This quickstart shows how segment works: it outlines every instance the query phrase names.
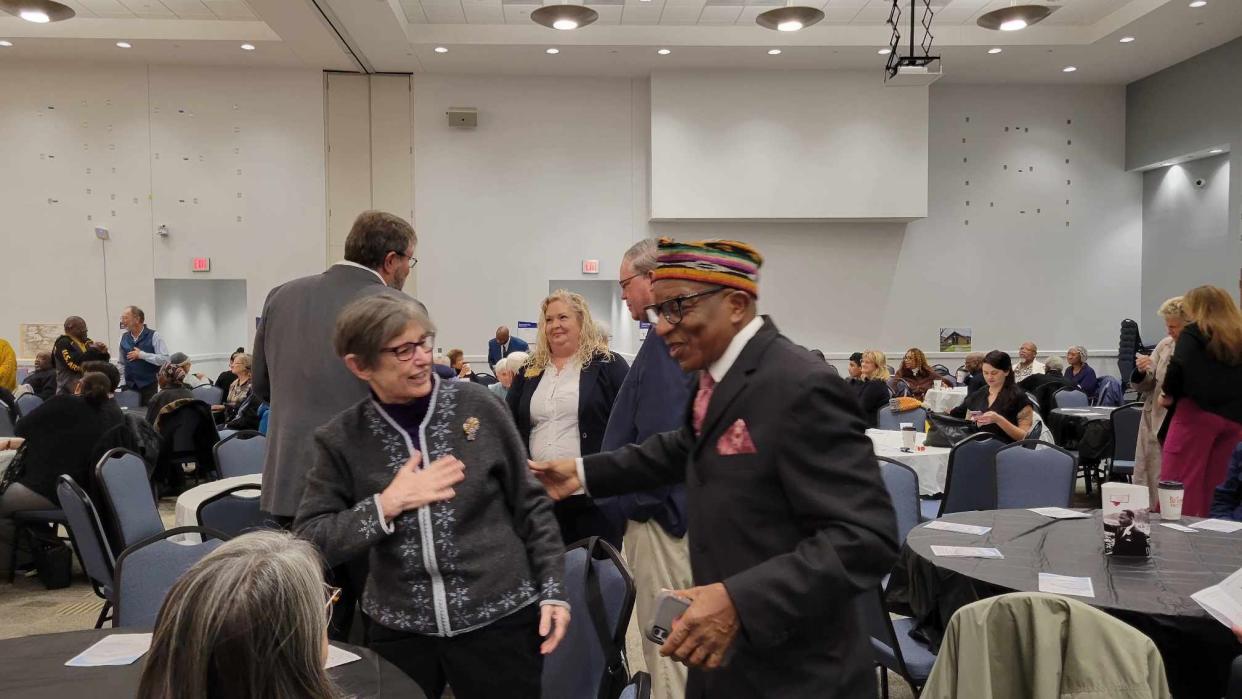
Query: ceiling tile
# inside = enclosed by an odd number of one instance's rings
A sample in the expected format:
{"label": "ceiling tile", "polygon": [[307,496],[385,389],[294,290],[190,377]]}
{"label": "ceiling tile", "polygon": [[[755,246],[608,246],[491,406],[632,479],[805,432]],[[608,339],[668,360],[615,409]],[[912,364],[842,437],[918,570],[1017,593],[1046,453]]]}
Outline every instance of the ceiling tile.
{"label": "ceiling tile", "polygon": [[210,9],[199,0],[161,0],[162,4],[175,14],[178,18],[185,19],[213,19],[215,16]]}
{"label": "ceiling tile", "polygon": [[116,16],[121,15],[132,17],[134,15],[117,0],[80,0],[81,4],[94,13],[99,16]]}
{"label": "ceiling tile", "polygon": [[827,0],[826,4],[821,7],[826,11],[832,9],[843,9],[852,8],[857,10],[868,5],[871,0]]}
{"label": "ceiling tile", "polygon": [[142,18],[175,18],[175,14],[161,3],[159,0],[121,0],[121,3],[132,13],[136,16]]}
{"label": "ceiling tile", "polygon": [[845,23],[852,22],[861,10],[858,8],[851,8],[837,9],[830,7],[824,10],[825,14],[825,21],[832,23]]}
{"label": "ceiling tile", "polygon": [[218,18],[222,19],[239,20],[247,20],[256,19],[256,17],[246,3],[239,0],[202,0]]}
{"label": "ceiling tile", "polygon": [[486,2],[473,2],[468,0],[465,4],[465,16],[467,23],[476,25],[505,24],[505,18],[504,11],[497,0],[494,4]]}
{"label": "ceiling tile", "polygon": [[77,16],[86,17],[94,17],[95,13],[86,6],[75,0],[58,0],[75,11]]}
{"label": "ceiling tile", "polygon": [[531,22],[529,16],[530,12],[539,7],[538,5],[526,5],[510,4],[506,3],[503,7],[505,20],[507,24],[523,24]]}
{"label": "ceiling tile", "polygon": [[417,0],[402,0],[401,2],[404,13],[408,22],[417,24],[426,23],[426,18],[421,5]]}
{"label": "ceiling tile", "polygon": [[466,24],[466,18],[460,4],[454,5],[431,5],[424,3],[424,12],[427,18],[428,23],[433,24]]}
{"label": "ceiling tile", "polygon": [[623,9],[622,20],[622,24],[629,25],[655,25],[660,23],[663,11],[663,7],[637,7],[628,5]]}
{"label": "ceiling tile", "polygon": [[595,24],[606,25],[620,25],[623,14],[623,6],[619,5],[600,6],[592,4],[591,7],[597,11],[600,16]]}
{"label": "ceiling tile", "polygon": [[745,7],[742,11],[736,21],[739,24],[749,24],[754,23],[757,16],[761,13],[771,8],[765,7]]}
{"label": "ceiling tile", "polygon": [[699,18],[699,24],[735,24],[740,13],[743,8],[739,6],[726,7],[709,5],[704,7]]}
{"label": "ceiling tile", "polygon": [[852,22],[856,24],[868,24],[881,23],[885,21],[889,18],[891,11],[891,7],[879,6],[870,6],[860,9]]}

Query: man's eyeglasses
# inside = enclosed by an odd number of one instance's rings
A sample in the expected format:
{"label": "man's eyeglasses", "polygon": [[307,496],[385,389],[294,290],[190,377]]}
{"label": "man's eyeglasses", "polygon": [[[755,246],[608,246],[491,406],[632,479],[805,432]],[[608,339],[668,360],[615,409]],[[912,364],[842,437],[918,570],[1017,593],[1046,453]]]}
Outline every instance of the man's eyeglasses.
{"label": "man's eyeglasses", "polygon": [[325,583],[325,607],[326,623],[331,624],[334,607],[341,597],[342,591],[340,588],[330,586]]}
{"label": "man's eyeglasses", "polygon": [[644,276],[646,273],[639,272],[629,276],[623,279],[619,280],[619,285],[623,291],[627,288],[629,282],[637,277]]}
{"label": "man's eyeglasses", "polygon": [[[686,308],[684,302],[717,293],[726,290],[726,287],[718,287],[692,294],[674,297],[654,305],[648,306],[645,309],[649,318],[654,318],[653,322],[658,322],[660,316],[671,325],[676,325],[683,321]],[[693,308],[694,304],[689,307]]]}
{"label": "man's eyeglasses", "polygon": [[406,255],[405,253],[393,250],[389,251],[401,257],[407,258],[409,267],[414,268],[418,263],[418,259],[411,255]]}
{"label": "man's eyeglasses", "polygon": [[399,361],[405,362],[409,361],[414,357],[416,350],[420,349],[427,353],[433,353],[434,347],[435,335],[425,335],[421,341],[406,343],[392,347],[381,348],[381,352],[392,354]]}

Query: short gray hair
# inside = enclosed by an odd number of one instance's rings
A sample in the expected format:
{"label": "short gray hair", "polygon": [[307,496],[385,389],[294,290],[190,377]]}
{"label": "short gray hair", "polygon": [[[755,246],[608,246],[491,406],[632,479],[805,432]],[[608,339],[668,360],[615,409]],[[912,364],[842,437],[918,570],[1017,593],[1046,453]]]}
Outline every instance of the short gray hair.
{"label": "short gray hair", "polygon": [[636,273],[645,274],[654,270],[658,263],[658,248],[657,241],[653,238],[646,238],[636,243],[625,252],[623,259],[632,265]]}
{"label": "short gray hair", "polygon": [[1082,346],[1078,345],[1073,346],[1069,347],[1068,351],[1073,351],[1078,353],[1084,363],[1088,360],[1088,353],[1086,349]]}
{"label": "short gray hair", "polygon": [[436,329],[421,304],[409,296],[396,290],[388,289],[352,302],[343,309],[337,319],[334,337],[334,347],[338,356],[355,355],[363,367],[373,367],[378,361],[383,347],[413,324],[421,328],[429,335],[435,335]]}
{"label": "short gray hair", "polygon": [[240,353],[233,356],[233,360],[241,362],[247,371],[252,371],[253,365],[253,359],[251,355],[246,353]]}
{"label": "short gray hair", "polygon": [[137,317],[140,322],[145,323],[145,315],[144,311],[140,308],[134,305],[131,305],[126,308],[131,314]]}
{"label": "short gray hair", "polygon": [[373,269],[380,269],[389,252],[395,252],[403,255],[406,249],[417,242],[415,231],[409,223],[397,216],[383,211],[368,210],[361,213],[356,219],[345,241],[345,260]]}
{"label": "short gray hair", "polygon": [[1044,361],[1045,368],[1059,371],[1063,371],[1065,367],[1065,362],[1061,357],[1054,355],[1049,357]]}
{"label": "short gray hair", "polygon": [[137,695],[145,699],[176,696],[312,696],[317,698],[342,696],[323,668],[322,659],[325,626],[323,562],[313,544],[284,532],[256,531],[228,540],[196,563],[172,585],[160,611]]}
{"label": "short gray hair", "polygon": [[516,373],[529,358],[529,354],[525,352],[516,351],[503,358],[495,364],[494,368],[498,375],[502,371],[508,371]]}

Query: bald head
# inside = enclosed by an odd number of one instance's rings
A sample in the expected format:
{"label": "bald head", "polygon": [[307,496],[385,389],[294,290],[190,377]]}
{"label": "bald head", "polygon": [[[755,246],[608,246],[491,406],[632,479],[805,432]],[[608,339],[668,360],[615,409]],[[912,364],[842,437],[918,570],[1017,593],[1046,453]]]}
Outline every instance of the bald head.
{"label": "bald head", "polygon": [[501,326],[496,329],[495,338],[499,344],[504,345],[510,340],[510,329],[506,326]]}

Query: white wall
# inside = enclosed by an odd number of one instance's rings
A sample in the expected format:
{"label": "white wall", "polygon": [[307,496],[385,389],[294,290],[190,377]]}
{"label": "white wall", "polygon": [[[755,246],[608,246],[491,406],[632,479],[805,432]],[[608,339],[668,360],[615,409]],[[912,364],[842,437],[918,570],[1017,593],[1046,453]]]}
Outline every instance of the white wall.
{"label": "white wall", "polygon": [[252,316],[247,325],[247,285],[244,280],[200,279],[155,279],[155,313],[147,312],[148,322],[159,330],[169,346],[169,352],[184,352],[194,360],[194,371],[204,373],[212,377],[227,368],[229,355],[239,346],[245,346],[249,352],[248,331],[255,324]]}
{"label": "white wall", "polygon": [[[1043,353],[1062,352],[1070,343],[1115,352],[1119,322],[1139,311],[1141,196],[1139,175],[1123,172],[1124,90],[1119,87],[1062,88],[1056,87],[951,86],[931,89],[929,217],[912,223],[647,222],[649,97],[644,81],[616,79],[429,77],[415,78],[416,224],[424,266],[420,294],[439,324],[441,343],[481,355],[496,325],[533,317],[549,279],[578,279],[581,258],[600,258],[603,277],[615,279],[620,254],[640,236],[667,234],[678,238],[735,237],[754,243],[764,253],[760,305],[794,341],[840,355],[871,346],[898,353],[910,346],[934,347],[940,326],[973,327],[978,347],[1014,349],[1027,338],[1037,341]],[[442,114],[448,106],[476,106],[481,112],[477,131],[449,130]]]}
{"label": "white wall", "polygon": [[[1143,173],[1143,281],[1141,318],[1137,317],[1146,343],[1163,332],[1155,313],[1165,299],[1182,294],[1198,285],[1210,283],[1232,291],[1237,280],[1238,269],[1234,256],[1237,245],[1229,230],[1230,155],[1222,155],[1149,171]],[[1195,180],[1204,180],[1203,187],[1194,186]]]}
{"label": "white wall", "polygon": [[924,87],[887,88],[873,73],[832,71],[740,72],[704,71],[669,71],[651,76],[651,216],[655,219],[908,219],[927,215],[928,88]]}
{"label": "white wall", "polygon": [[[244,279],[249,336],[268,289],[288,279],[324,269],[325,255],[323,77],[318,71],[238,70],[160,66],[109,66],[0,64],[0,164],[0,256],[4,269],[6,303],[0,306],[0,337],[16,340],[20,322],[60,322],[68,315],[83,315],[96,338],[115,346],[119,337],[116,322],[124,305],[137,304],[156,318],[155,278]],[[195,255],[212,257],[211,273],[192,274],[190,262]],[[110,227],[112,240],[102,245],[91,232],[97,224]],[[170,226],[170,238],[156,236],[159,224]],[[222,343],[215,351],[227,353],[239,344]]]}

